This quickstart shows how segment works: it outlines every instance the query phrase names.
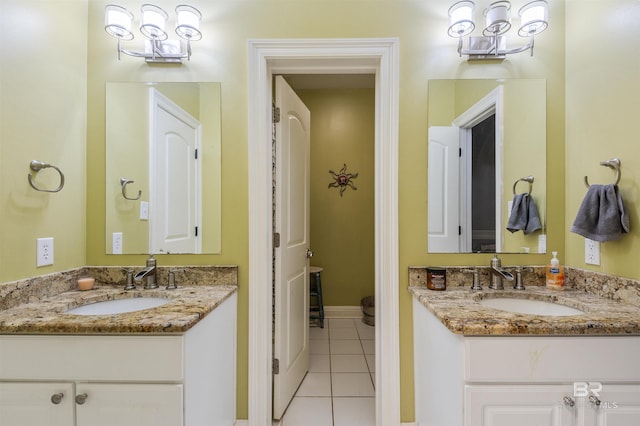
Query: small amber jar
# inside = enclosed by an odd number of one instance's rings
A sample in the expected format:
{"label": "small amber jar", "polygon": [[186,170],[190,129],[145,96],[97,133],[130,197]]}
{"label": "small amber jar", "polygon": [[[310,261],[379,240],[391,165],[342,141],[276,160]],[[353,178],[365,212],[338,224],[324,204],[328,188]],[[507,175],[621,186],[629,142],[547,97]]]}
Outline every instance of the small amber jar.
{"label": "small amber jar", "polygon": [[427,267],[427,288],[440,291],[446,290],[446,269],[439,267]]}

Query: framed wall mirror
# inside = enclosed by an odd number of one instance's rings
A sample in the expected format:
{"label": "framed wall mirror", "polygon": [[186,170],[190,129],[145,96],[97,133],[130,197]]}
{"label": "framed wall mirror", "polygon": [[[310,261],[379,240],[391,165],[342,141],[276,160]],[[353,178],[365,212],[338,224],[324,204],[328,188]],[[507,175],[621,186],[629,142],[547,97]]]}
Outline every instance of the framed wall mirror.
{"label": "framed wall mirror", "polygon": [[[546,193],[546,81],[541,79],[459,79],[455,80],[430,80],[428,90],[428,251],[432,253],[546,253],[545,235]],[[540,229],[508,230],[509,218],[518,219],[520,223],[534,223],[536,212],[540,223]],[[516,205],[524,208],[513,210],[514,200]]]}
{"label": "framed wall mirror", "polygon": [[108,82],[106,86],[106,254],[182,254],[219,253],[221,249],[221,178],[220,83],[164,83]]}

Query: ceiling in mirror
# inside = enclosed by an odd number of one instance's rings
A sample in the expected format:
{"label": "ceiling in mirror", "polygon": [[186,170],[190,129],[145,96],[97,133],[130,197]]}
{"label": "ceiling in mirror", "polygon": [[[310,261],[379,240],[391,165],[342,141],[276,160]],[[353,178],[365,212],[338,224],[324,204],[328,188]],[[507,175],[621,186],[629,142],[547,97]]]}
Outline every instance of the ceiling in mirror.
{"label": "ceiling in mirror", "polygon": [[221,242],[220,83],[152,83],[108,82],[106,89],[106,254],[133,254],[150,253],[155,254],[220,253]]}
{"label": "ceiling in mirror", "polygon": [[522,79],[484,80],[463,79],[459,80],[429,80],[428,119],[428,251],[432,253],[542,253],[546,252],[545,240],[546,184],[546,81],[539,79]]}

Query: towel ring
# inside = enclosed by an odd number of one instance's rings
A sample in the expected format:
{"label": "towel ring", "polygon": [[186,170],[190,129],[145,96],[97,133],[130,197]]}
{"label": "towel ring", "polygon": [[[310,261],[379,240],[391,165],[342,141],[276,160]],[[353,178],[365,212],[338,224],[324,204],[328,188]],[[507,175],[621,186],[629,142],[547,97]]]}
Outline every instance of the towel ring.
{"label": "towel ring", "polygon": [[518,182],[522,181],[530,183],[529,184],[529,190],[528,195],[530,195],[532,191],[532,185],[534,181],[534,176],[530,175],[531,176],[524,177],[517,180],[515,182],[513,186],[513,194],[515,197],[516,193],[516,187],[518,183]]}
{"label": "towel ring", "polygon": [[[621,177],[621,172],[620,170],[621,162],[619,158],[612,158],[611,160],[599,162],[601,166],[605,166],[610,168],[616,172],[616,179],[614,185],[618,185],[620,181]],[[587,188],[591,187],[590,186],[587,175],[584,178],[584,182]]]}
{"label": "towel ring", "polygon": [[134,183],[134,181],[126,178],[120,178],[120,182],[122,189],[122,193],[123,197],[127,200],[133,200],[131,201],[139,200],[141,197],[141,190],[138,191],[138,194],[136,198],[131,197],[127,196],[126,191],[126,186],[131,183]]}
{"label": "towel ring", "polygon": [[33,173],[33,175],[37,175],[37,173],[46,168],[51,168],[55,169],[58,173],[60,177],[60,182],[59,186],[55,189],[51,190],[41,188],[36,185],[33,178],[32,173],[28,173],[28,181],[31,187],[36,190],[42,192],[46,192],[55,193],[60,191],[64,186],[65,181],[65,177],[61,170],[57,167],[50,164],[35,160],[30,161],[30,168]]}

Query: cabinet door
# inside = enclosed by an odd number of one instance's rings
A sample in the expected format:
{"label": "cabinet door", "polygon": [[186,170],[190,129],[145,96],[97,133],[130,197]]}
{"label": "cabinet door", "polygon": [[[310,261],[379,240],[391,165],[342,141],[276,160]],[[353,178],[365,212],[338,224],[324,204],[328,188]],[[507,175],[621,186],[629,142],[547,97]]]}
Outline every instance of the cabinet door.
{"label": "cabinet door", "polygon": [[600,404],[586,403],[586,416],[595,418],[593,423],[597,426],[636,426],[640,425],[640,385],[610,385],[603,383],[602,389],[599,393],[599,398]]}
{"label": "cabinet door", "polygon": [[[183,392],[182,385],[174,384],[105,384],[83,383],[76,386],[76,406],[77,426],[183,426]],[[86,395],[84,402],[81,398]]]}
{"label": "cabinet door", "polygon": [[73,413],[74,409],[73,398],[73,384],[69,383],[0,382],[0,425],[39,426],[66,426],[74,424]]}
{"label": "cabinet door", "polygon": [[465,426],[573,426],[577,425],[579,409],[577,400],[572,407],[564,402],[564,397],[571,397],[572,393],[571,386],[561,385],[467,385],[465,389]]}

